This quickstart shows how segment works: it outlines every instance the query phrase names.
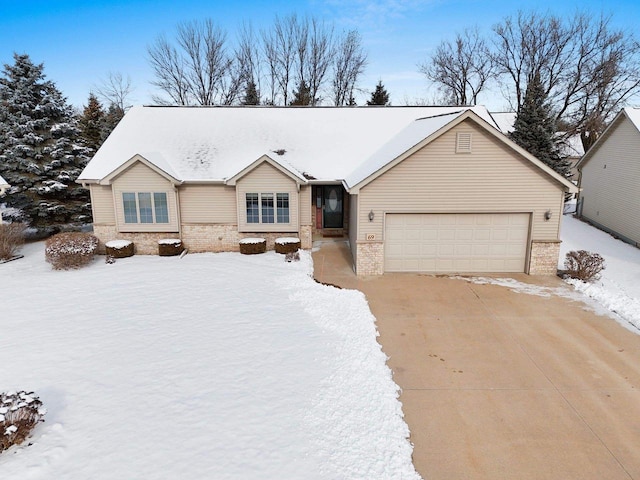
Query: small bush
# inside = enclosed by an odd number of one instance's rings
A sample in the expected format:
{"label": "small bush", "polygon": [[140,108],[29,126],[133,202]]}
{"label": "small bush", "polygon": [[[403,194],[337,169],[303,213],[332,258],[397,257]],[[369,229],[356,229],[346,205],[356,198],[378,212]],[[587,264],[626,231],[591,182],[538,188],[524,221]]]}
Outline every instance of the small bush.
{"label": "small bush", "polygon": [[25,238],[25,225],[21,223],[14,223],[6,224],[0,223],[0,260],[8,260],[17,255],[21,247],[23,246]]}
{"label": "small bush", "polygon": [[39,398],[32,392],[21,392],[12,392],[0,393],[0,453],[12,446],[22,444],[29,435],[33,429],[40,421],[44,421],[43,417],[46,413]]}
{"label": "small bush", "polygon": [[63,269],[65,270],[79,268],[89,263],[97,249],[98,245],[98,239],[91,234],[78,232],[67,232],[57,234],[49,238],[46,242],[45,255],[46,259],[56,270]]}
{"label": "small bush", "polygon": [[572,251],[567,253],[565,261],[565,275],[586,282],[590,282],[600,278],[600,274],[605,268],[605,263],[603,257],[596,253],[592,253],[584,250]]}

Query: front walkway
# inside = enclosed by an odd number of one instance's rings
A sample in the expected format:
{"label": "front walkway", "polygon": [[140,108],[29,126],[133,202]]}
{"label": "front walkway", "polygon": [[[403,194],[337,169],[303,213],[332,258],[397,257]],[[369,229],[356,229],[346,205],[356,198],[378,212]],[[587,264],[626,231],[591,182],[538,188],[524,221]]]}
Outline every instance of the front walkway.
{"label": "front walkway", "polygon": [[[313,255],[317,280],[363,291],[377,320],[380,340],[402,394],[400,398],[414,445],[414,465],[424,479],[550,479],[569,478],[592,479],[640,479],[640,455],[636,452],[640,441],[640,336],[625,329],[611,319],[588,312],[583,304],[553,295],[546,297],[514,292],[501,286],[472,284],[466,281],[426,275],[398,274],[358,279],[346,263],[347,244],[323,244]],[[564,283],[553,277],[514,276],[519,282],[565,288]]]}

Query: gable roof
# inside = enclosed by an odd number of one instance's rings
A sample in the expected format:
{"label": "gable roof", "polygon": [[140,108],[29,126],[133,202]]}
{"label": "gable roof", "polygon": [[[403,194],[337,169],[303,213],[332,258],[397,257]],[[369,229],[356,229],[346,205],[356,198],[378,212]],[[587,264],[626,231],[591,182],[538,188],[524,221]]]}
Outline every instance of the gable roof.
{"label": "gable roof", "polygon": [[238,180],[252,171],[256,168],[264,163],[268,163],[269,164],[299,184],[306,184],[307,180],[301,175],[287,164],[269,156],[270,155],[263,155],[263,156],[230,178],[225,180],[225,183],[229,185],[235,185]]}
{"label": "gable roof", "polygon": [[[222,181],[232,178],[265,154],[287,169],[303,177],[327,181],[340,181],[415,119],[461,111],[461,107],[215,107],[135,107],[130,109],[81,174],[78,182],[98,182],[112,173],[137,154],[180,181]],[[462,107],[471,110],[494,125],[492,118],[484,107]]]}
{"label": "gable roof", "polygon": [[580,160],[575,166],[579,169],[589,161],[589,160],[623,120],[626,119],[640,132],[640,108],[626,107],[619,112],[602,134]]}
{"label": "gable roof", "polygon": [[144,155],[136,154],[117,168],[101,179],[99,183],[107,185],[127,170],[136,163],[142,163],[172,183],[177,184],[181,183],[177,178],[170,165],[163,159],[161,155],[155,152],[151,153],[151,152]]}
{"label": "gable roof", "polygon": [[470,120],[525,159],[571,192],[577,192],[576,186],[512,141],[484,119],[477,115],[473,110],[468,109],[448,114],[418,119],[397,135],[365,162],[344,181],[351,193],[357,193],[360,189],[383,173],[456,126],[466,120]]}

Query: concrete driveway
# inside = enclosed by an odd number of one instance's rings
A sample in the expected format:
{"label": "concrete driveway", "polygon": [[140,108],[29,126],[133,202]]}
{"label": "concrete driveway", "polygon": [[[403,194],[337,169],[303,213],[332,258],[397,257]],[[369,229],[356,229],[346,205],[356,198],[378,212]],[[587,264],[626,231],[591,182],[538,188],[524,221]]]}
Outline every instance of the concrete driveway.
{"label": "concrete driveway", "polygon": [[[586,309],[584,304],[556,296],[544,297],[515,292],[501,286],[476,284],[451,278],[406,274],[395,274],[357,279],[346,263],[345,244],[327,242],[313,255],[317,280],[363,291],[377,320],[381,343],[397,383],[402,389],[401,399],[414,446],[414,465],[424,479],[640,479],[640,336],[627,330],[608,317],[599,316]],[[519,282],[565,288],[558,278],[514,275]]]}

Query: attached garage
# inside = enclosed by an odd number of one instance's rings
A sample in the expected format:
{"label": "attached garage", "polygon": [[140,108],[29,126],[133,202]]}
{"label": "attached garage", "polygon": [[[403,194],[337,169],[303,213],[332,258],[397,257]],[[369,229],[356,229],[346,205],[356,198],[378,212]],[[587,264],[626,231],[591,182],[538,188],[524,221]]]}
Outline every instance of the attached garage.
{"label": "attached garage", "polygon": [[524,272],[526,268],[527,249],[531,222],[529,213],[453,213],[407,214],[389,213],[385,217],[384,256],[385,272],[473,273],[507,273]]}

